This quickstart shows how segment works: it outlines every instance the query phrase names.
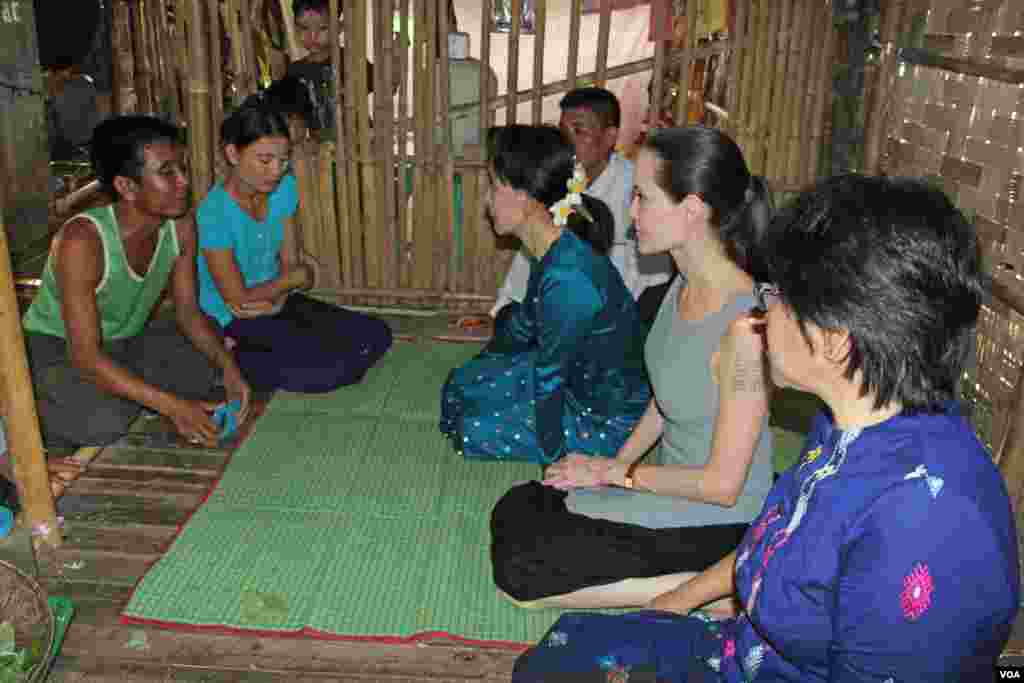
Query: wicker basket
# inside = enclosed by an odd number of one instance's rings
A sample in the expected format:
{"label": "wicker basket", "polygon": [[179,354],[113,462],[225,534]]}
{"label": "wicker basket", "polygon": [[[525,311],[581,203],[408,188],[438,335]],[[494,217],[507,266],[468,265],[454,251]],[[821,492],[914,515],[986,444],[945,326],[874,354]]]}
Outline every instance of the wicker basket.
{"label": "wicker basket", "polygon": [[55,622],[44,590],[35,580],[8,562],[0,561],[0,623],[7,622],[13,625],[15,633],[15,645],[17,649],[35,650],[40,653],[39,660],[26,676],[25,681],[31,683],[39,683],[45,679],[53,653],[53,647],[55,635]]}

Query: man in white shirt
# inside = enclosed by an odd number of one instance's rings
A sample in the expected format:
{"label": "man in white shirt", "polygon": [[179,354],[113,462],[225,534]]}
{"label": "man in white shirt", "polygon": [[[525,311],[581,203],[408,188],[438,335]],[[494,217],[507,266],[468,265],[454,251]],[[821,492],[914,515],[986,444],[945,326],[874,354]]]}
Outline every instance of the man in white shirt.
{"label": "man in white shirt", "polygon": [[[590,183],[585,193],[601,200],[607,205],[615,220],[615,241],[608,254],[634,298],[639,298],[645,288],[668,281],[673,273],[671,261],[667,254],[642,256],[637,253],[630,215],[634,174],[633,163],[614,152],[621,119],[620,105],[614,94],[602,88],[587,87],[571,90],[560,102],[561,114],[559,126],[575,145],[577,161],[583,165]],[[503,306],[513,301],[523,301],[531,268],[528,261],[520,250],[515,256],[491,312],[493,318]],[[642,312],[645,318],[653,316],[651,312]]]}

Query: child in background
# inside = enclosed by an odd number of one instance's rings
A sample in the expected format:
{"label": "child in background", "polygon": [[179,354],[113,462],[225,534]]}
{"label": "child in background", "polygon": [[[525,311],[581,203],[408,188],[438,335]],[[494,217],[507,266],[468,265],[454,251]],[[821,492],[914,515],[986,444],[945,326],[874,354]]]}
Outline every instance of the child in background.
{"label": "child in background", "polygon": [[[335,102],[343,99],[343,95],[334,96],[334,79],[330,49],[329,27],[330,21],[328,0],[293,0],[293,13],[299,40],[308,53],[305,57],[289,65],[285,76],[296,78],[305,88],[312,105],[311,115],[307,122],[311,132],[334,129]],[[374,91],[374,66],[367,58],[366,63],[367,94]],[[399,65],[395,64],[392,72],[393,88],[397,88],[401,75]],[[344,46],[340,50],[339,64],[343,70],[345,65]],[[395,51],[396,63],[399,57],[399,51]],[[344,72],[340,81],[344,84]]]}

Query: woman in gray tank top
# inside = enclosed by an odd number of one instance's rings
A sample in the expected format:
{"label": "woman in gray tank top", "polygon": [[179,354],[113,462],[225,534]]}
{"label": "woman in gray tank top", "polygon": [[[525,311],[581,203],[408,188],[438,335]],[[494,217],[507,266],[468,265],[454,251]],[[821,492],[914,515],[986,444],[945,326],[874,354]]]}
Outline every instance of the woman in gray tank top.
{"label": "woman in gray tank top", "polygon": [[641,254],[669,252],[681,273],[668,291],[646,343],[645,358],[655,394],[638,425],[613,458],[571,453],[547,469],[544,480],[512,488],[497,504],[492,514],[492,558],[497,586],[510,598],[552,606],[592,608],[642,606],[732,552],[760,508],[772,483],[771,439],[768,424],[768,390],[760,348],[742,333],[754,304],[751,255],[771,216],[770,198],[762,178],[751,175],[736,143],[719,131],[701,127],[660,130],[647,139],[637,158],[632,212]]}

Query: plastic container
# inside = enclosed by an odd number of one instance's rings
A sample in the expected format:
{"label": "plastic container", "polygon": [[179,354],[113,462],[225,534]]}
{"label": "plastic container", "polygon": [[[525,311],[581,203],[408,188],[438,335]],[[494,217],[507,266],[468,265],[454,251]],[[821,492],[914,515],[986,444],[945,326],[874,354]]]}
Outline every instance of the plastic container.
{"label": "plastic container", "polygon": [[12,531],[14,524],[14,515],[11,510],[4,506],[0,506],[0,538],[6,538]]}

